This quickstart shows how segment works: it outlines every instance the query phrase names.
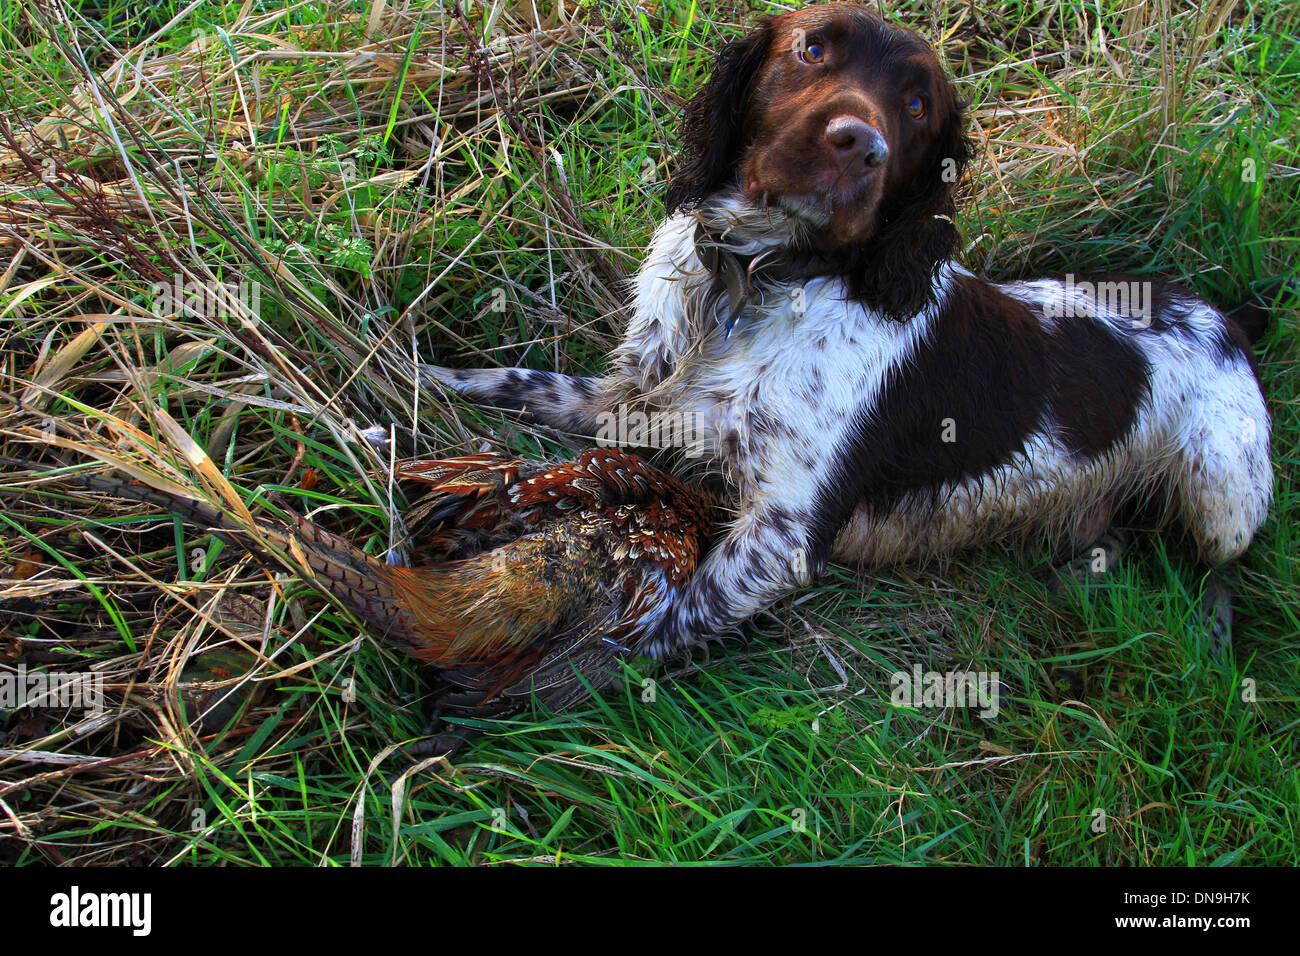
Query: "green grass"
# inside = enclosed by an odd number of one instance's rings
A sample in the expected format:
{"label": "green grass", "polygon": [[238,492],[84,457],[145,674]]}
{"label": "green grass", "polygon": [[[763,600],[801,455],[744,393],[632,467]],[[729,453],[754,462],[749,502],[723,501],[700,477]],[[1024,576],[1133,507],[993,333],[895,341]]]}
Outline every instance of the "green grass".
{"label": "green grass", "polygon": [[[1259,360],[1275,428],[1276,507],[1245,560],[1232,654],[1216,659],[1196,637],[1197,572],[1174,535],[1145,535],[1112,573],[1059,597],[1040,585],[1041,559],[993,552],[869,576],[844,567],[753,621],[746,639],[664,666],[638,660],[622,684],[573,714],[530,713],[500,724],[449,764],[409,754],[427,722],[420,671],[285,572],[276,579],[172,518],[0,474],[0,667],[101,671],[111,708],[92,726],[80,711],[0,710],[0,860],[24,863],[876,863],[1134,865],[1297,864],[1300,823],[1300,461],[1294,310],[1281,310]],[[93,452],[153,469],[219,500],[222,480],[255,511],[289,505],[382,555],[392,542],[381,459],[357,435],[367,425],[392,426],[399,456],[458,453],[489,445],[535,456],[566,451],[555,436],[416,388],[410,360],[598,371],[618,334],[625,284],[661,214],[662,183],[676,156],[675,112],[749,11],[737,3],[589,4],[567,24],[544,2],[539,26],[519,3],[477,6],[463,23],[430,1],[368,24],[373,5],[335,2],[198,6],[154,36],[185,4],[150,6],[82,2],[80,19],[6,4],[0,31],[0,453],[32,457],[54,436],[71,464]],[[1181,280],[1226,307],[1296,272],[1300,177],[1294,162],[1300,85],[1300,10],[1263,2],[1182,8],[1048,0],[995,5],[899,3],[889,13],[942,43],[980,133],[962,209],[966,264],[995,278],[1122,268]],[[891,674],[922,668],[998,672],[999,716],[890,703]],[[171,278],[261,282],[257,316],[153,315],[151,282]],[[231,714],[199,722],[199,697],[239,685]],[[471,55],[494,16],[490,80]],[[46,157],[62,172],[52,183],[37,173]]]}

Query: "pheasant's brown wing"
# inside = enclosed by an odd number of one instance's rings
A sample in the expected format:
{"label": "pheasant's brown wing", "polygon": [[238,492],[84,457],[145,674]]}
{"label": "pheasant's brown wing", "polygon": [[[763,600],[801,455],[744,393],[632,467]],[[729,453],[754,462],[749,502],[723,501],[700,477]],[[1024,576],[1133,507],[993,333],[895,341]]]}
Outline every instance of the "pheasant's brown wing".
{"label": "pheasant's brown wing", "polygon": [[518,523],[505,492],[520,479],[543,469],[540,464],[488,453],[456,458],[402,463],[396,470],[396,476],[411,492],[413,503],[405,515],[405,522],[412,541],[413,558],[416,564],[427,564],[474,555],[509,540],[511,527],[518,531]]}

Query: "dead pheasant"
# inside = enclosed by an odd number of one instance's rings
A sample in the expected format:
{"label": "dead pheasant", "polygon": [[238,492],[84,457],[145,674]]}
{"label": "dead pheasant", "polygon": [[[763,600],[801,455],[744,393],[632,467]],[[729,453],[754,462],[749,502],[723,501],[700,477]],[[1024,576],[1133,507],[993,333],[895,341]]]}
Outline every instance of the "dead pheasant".
{"label": "dead pheasant", "polygon": [[556,710],[575,704],[616,676],[618,659],[633,656],[706,553],[720,516],[715,501],[630,454],[612,449],[594,449],[571,461],[550,465],[486,454],[400,465],[397,477],[425,490],[405,518],[412,537],[412,567],[389,565],[302,518],[291,525],[257,519],[257,532],[272,548],[263,547],[248,529],[202,500],[177,492],[101,476],[69,474],[63,477],[96,490],[157,504],[188,518],[261,558],[276,548],[310,571],[309,582],[365,619],[378,638],[415,656],[441,673],[435,708],[443,715],[496,716],[517,708],[533,694]]}

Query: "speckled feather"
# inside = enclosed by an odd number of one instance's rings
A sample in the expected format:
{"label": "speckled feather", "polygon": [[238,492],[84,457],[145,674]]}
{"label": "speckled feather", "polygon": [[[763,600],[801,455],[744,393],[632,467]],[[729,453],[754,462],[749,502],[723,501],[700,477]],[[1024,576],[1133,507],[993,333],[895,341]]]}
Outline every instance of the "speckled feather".
{"label": "speckled feather", "polygon": [[156,504],[176,512],[261,558],[280,552],[304,571],[307,581],[363,618],[377,637],[437,669],[436,705],[441,715],[496,716],[520,707],[532,693],[559,710],[573,705],[617,675],[619,660],[647,652],[643,643],[672,605],[710,545],[721,515],[713,499],[621,450],[594,449],[571,461],[549,465],[485,454],[402,464],[396,474],[422,495],[407,514],[413,555],[410,568],[387,564],[303,518],[289,525],[258,519],[256,533],[205,502],[178,492],[96,475],[68,474],[60,478],[103,492]]}

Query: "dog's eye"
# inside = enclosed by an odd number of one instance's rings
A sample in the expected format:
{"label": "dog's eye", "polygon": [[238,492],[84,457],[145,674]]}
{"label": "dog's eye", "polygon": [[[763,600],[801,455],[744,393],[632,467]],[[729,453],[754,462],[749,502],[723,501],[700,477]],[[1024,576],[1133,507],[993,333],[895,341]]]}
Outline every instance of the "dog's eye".
{"label": "dog's eye", "polygon": [[825,54],[824,48],[821,44],[813,43],[806,46],[800,54],[800,59],[807,63],[814,64],[823,62]]}
{"label": "dog's eye", "polygon": [[925,103],[922,97],[918,96],[913,96],[909,101],[907,105],[907,111],[912,118],[921,118],[925,113]]}

